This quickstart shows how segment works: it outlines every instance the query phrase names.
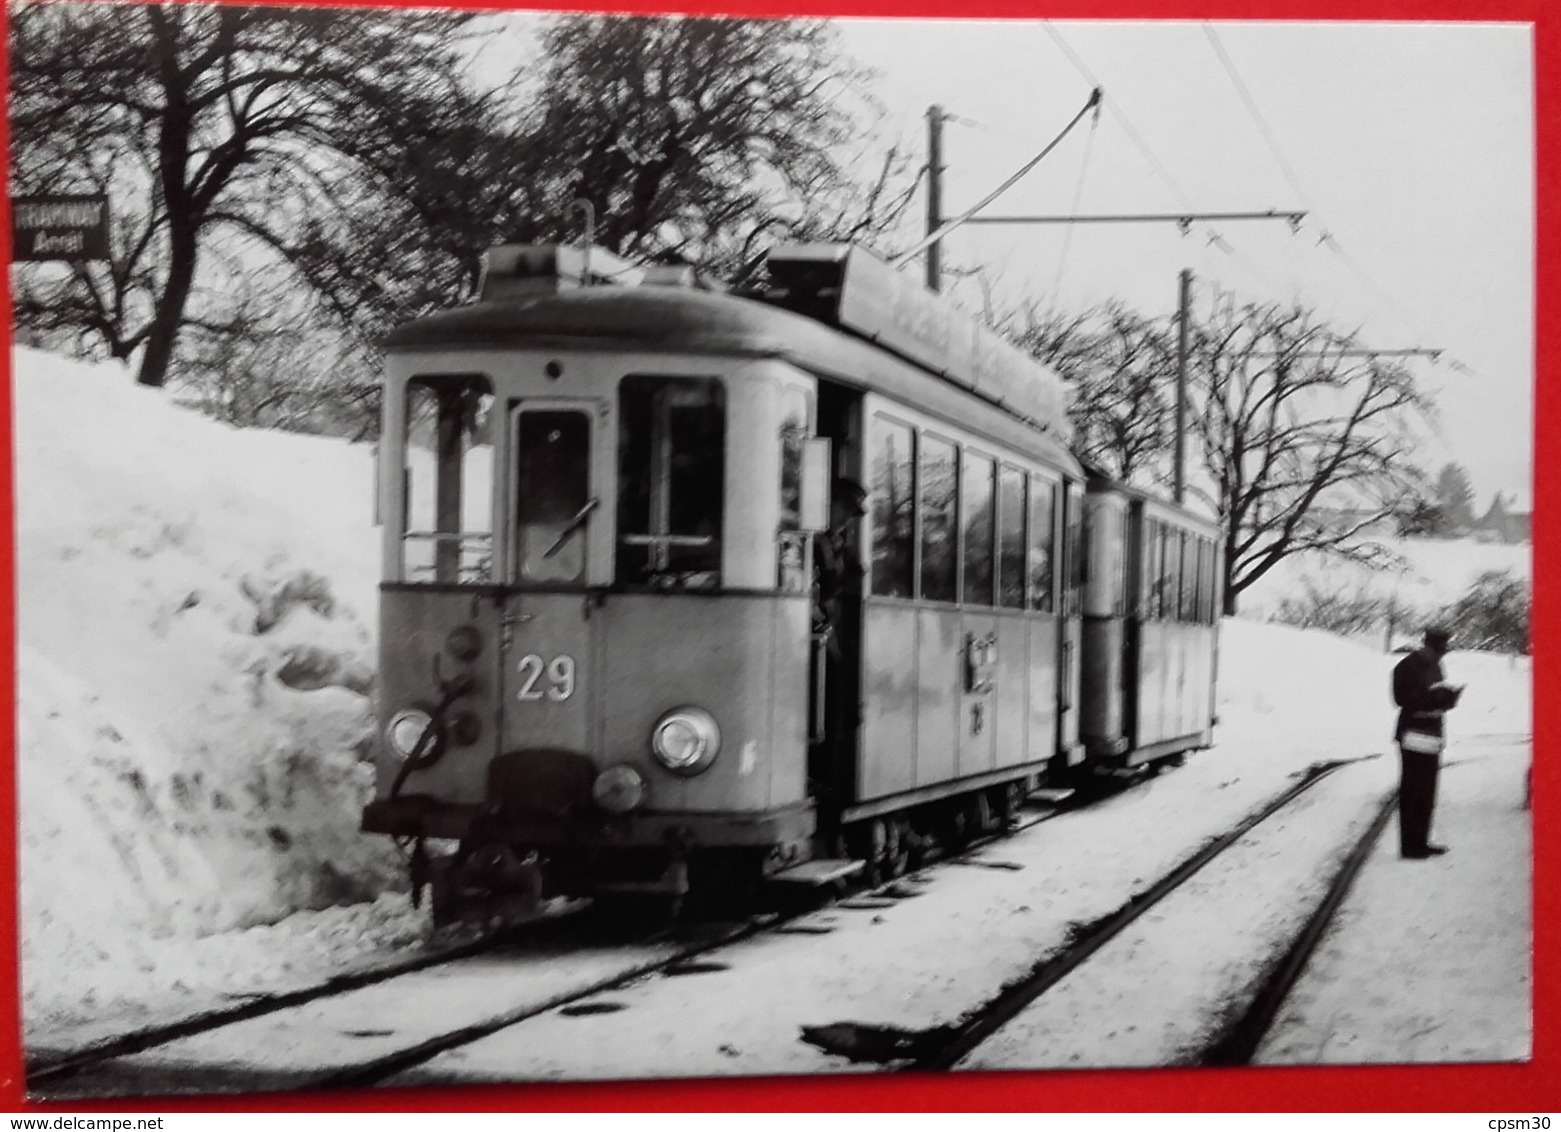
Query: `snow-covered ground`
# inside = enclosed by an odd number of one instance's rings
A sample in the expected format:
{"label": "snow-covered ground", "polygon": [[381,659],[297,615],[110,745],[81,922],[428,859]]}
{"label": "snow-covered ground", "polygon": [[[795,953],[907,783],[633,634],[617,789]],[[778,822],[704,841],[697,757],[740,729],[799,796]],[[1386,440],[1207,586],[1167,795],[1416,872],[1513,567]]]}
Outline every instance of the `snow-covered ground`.
{"label": "snow-covered ground", "polygon": [[[423,929],[397,888],[402,864],[384,840],[357,833],[357,809],[370,783],[359,757],[368,731],[376,551],[369,449],[331,440],[228,429],[135,386],[118,366],[88,367],[19,348],[12,356],[17,406],[20,780],[24,1020],[31,1050],[75,1044],[145,1017],[166,1018],[224,1003],[227,993],[310,983],[338,969],[416,947]],[[945,920],[956,934],[1013,932],[1013,955],[929,983],[912,960],[958,953],[958,939],[912,956],[872,984],[909,1000],[903,1022],[947,1022],[1003,963],[1020,964],[1073,921],[1105,910],[1158,873],[1165,862],[1134,847],[1135,830],[1155,829],[1159,854],[1171,859],[1315,760],[1391,753],[1387,674],[1393,658],[1364,643],[1237,619],[1224,625],[1217,748],[1109,806],[1039,826],[1026,873],[958,869],[960,885],[940,884],[884,913],[884,920]],[[1470,819],[1453,857],[1426,863],[1373,860],[1324,959],[1331,965],[1310,1000],[1364,1034],[1384,1015],[1352,980],[1379,977],[1351,933],[1395,939],[1399,963],[1372,944],[1372,961],[1397,971],[1412,959],[1418,986],[1434,988],[1449,1017],[1491,999],[1490,979],[1469,980],[1465,950],[1494,934],[1526,955],[1529,914],[1527,812],[1501,806],[1527,753],[1530,673],[1528,660],[1455,653],[1449,678],[1471,685],[1455,726],[1470,746],[1511,750],[1447,770],[1440,830]],[[1413,1053],[1402,1030],[1354,1040],[1317,1035],[1317,1013],[1293,1020],[1277,1060],[1378,1059]],[[1383,922],[1424,924],[1414,900],[1456,899],[1439,886],[1473,885],[1510,914],[1496,926],[1439,922],[1447,947],[1427,947],[1423,931],[1384,932]],[[1436,1046],[1448,1056],[1522,1057],[1530,1026],[1525,968],[1502,983],[1488,1043]],[[1435,551],[1454,565],[1425,572],[1438,601],[1455,599],[1483,556],[1527,562],[1527,550],[1469,544]],[[980,902],[1024,877],[1040,896],[1015,918]],[[1386,756],[1352,779],[1352,803],[1375,798],[1393,782]],[[805,1002],[795,984],[755,978],[746,993]],[[730,1072],[820,1068],[806,1046],[792,1063]],[[851,1007],[847,979],[825,997],[834,1013]],[[1356,1007],[1354,1014],[1326,1005],[1329,986]],[[1414,886],[1401,885],[1391,868],[1418,868]]]}

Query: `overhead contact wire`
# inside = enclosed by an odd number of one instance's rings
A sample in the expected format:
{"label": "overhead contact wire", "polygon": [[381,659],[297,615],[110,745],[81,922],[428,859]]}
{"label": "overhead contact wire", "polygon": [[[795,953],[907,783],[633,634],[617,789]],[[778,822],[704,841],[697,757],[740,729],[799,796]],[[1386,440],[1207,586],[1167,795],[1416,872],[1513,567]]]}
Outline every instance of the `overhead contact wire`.
{"label": "overhead contact wire", "polygon": [[[1180,200],[1184,208],[1190,212],[1195,211],[1190,199],[1134,127],[1118,104],[1114,101],[1107,104],[1107,110],[1113,114],[1130,140],[1155,170],[1157,174]],[[1050,20],[1043,23],[1046,31],[1073,66],[1096,89],[1103,89],[1103,85],[1080,56],[1066,41]]]}
{"label": "overhead contact wire", "polygon": [[[1099,117],[1098,112],[1092,121],[1070,210],[1071,215],[1077,215],[1092,154],[1094,142],[1098,131]],[[1054,304],[1061,290],[1071,246],[1075,225],[1069,222],[1064,229],[1064,236],[1052,294]]]}
{"label": "overhead contact wire", "polygon": [[[1303,206],[1312,211],[1307,194],[1296,171],[1285,155],[1251,91],[1240,74],[1217,32],[1210,23],[1204,22],[1202,26],[1211,46],[1283,175]],[[1375,297],[1419,339],[1426,337],[1417,321],[1401,308],[1392,298],[1345,250],[1331,231],[1323,228],[1319,241],[1338,257],[1366,289]]]}
{"label": "overhead contact wire", "polygon": [[895,266],[899,266],[926,248],[962,225],[978,212],[995,200],[1020,180],[1053,151],[1089,112],[1098,108],[1102,98],[1101,89],[1096,87],[1085,104],[1056,137],[1051,140],[1044,148],[989,194],[957,217],[948,221],[890,262]]}

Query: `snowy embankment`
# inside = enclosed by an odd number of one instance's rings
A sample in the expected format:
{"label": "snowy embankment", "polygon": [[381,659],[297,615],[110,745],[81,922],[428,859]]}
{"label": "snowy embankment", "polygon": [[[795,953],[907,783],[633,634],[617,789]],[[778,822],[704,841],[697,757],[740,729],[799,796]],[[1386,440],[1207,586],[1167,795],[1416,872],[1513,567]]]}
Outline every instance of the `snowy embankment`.
{"label": "snowy embankment", "polygon": [[[395,884],[401,870],[392,848],[357,832],[358,811],[371,776],[359,757],[371,730],[372,633],[377,557],[370,451],[341,441],[233,429],[173,405],[165,392],[136,387],[122,367],[83,365],[20,347],[13,352],[17,479],[18,699],[23,977],[28,1028],[92,1017],[157,993],[263,981],[293,961],[258,933],[247,944],[190,951],[200,941],[309,910],[372,899]],[[381,915],[359,908],[354,935],[395,932],[393,899]],[[225,966],[252,973],[224,981]]]}
{"label": "snowy embankment", "polygon": [[[83,365],[20,349],[13,354],[17,438],[21,882],[25,1016],[29,1050],[75,1044],[150,1016],[167,1019],[270,987],[305,984],[415,942],[421,930],[402,893],[400,860],[386,841],[358,833],[358,812],[370,779],[360,756],[370,728],[376,549],[369,451],[338,441],[224,427],[136,385],[121,367]],[[1379,647],[1247,620],[1226,621],[1221,648],[1218,746],[1134,801],[1136,828],[1173,829],[1212,809],[1240,813],[1309,761],[1391,751],[1386,658]],[[1528,661],[1458,653],[1449,659],[1449,678],[1471,684],[1457,723],[1464,735],[1528,733]],[[1083,903],[1037,929],[1054,930],[1101,900],[1098,871],[1060,869]],[[1126,893],[1153,870],[1124,828],[1121,884]],[[958,1014],[972,994],[931,994],[919,980],[921,1008]],[[1099,812],[1072,815],[1100,835],[1113,818]]]}

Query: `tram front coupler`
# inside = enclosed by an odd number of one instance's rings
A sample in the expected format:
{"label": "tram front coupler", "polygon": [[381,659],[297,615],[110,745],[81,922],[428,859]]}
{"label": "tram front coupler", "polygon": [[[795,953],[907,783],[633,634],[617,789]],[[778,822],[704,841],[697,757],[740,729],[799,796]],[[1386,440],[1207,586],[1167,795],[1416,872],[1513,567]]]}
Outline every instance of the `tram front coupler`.
{"label": "tram front coupler", "polygon": [[522,854],[508,844],[492,843],[431,860],[425,869],[430,889],[433,924],[437,927],[457,922],[517,924],[534,918],[541,912],[544,880],[540,858],[535,851]]}

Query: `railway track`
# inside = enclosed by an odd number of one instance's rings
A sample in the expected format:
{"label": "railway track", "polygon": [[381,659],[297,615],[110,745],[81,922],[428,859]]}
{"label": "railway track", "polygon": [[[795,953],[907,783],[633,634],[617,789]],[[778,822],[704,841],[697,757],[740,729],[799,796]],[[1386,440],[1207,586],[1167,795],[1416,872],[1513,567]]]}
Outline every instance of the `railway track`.
{"label": "railway track", "polygon": [[[506,948],[490,941],[468,947],[461,956],[424,957],[403,972],[380,972],[224,1011],[174,1027],[140,1033],[29,1072],[29,1092],[49,1098],[290,1088],[334,1089],[458,1080],[528,1079],[527,1069],[507,1077],[462,1076],[450,1067],[484,1060],[467,1052],[519,1041],[534,1052],[569,1040],[558,1027],[590,1023],[656,991],[665,1010],[669,985],[710,987],[707,983],[673,976],[723,973],[741,987],[753,948],[770,955],[787,936],[832,932],[812,911],[704,927],[702,935],[600,953],[563,923],[549,928],[554,938]],[[935,1071],[972,1067],[1054,989],[1220,860],[1356,758],[1319,765],[1106,914],[1079,925],[1033,966],[951,1024],[913,1030],[849,1023],[796,1027],[775,1038],[795,1048],[805,1042],[838,1068],[840,1059],[888,1070]],[[1214,1037],[1184,1063],[1238,1065],[1250,1057],[1388,817],[1392,796],[1383,799],[1298,936],[1265,966],[1260,987],[1239,1011],[1228,1012]],[[836,917],[865,917],[936,887],[957,889],[970,883],[940,878],[940,866],[986,865],[993,879],[1017,864],[992,858],[993,838],[985,838],[929,870],[850,896],[830,909]],[[1063,813],[1030,813],[1016,831],[1032,828]],[[720,1068],[687,1063],[686,1072],[721,1072]],[[687,992],[734,998],[730,989]],[[487,1054],[490,1066],[509,1065],[497,1052]],[[267,1056],[245,1061],[257,1049]]]}
{"label": "railway track", "polygon": [[[1283,811],[1340,768],[1362,760],[1348,759],[1318,764],[1303,777],[1220,836],[1209,841],[1113,911],[1087,924],[1076,925],[1066,946],[1042,959],[1021,978],[1009,982],[993,997],[952,1024],[919,1031],[845,1024],[812,1028],[804,1033],[805,1041],[858,1062],[874,1062],[906,1072],[945,1071],[958,1066],[1053,987],[1071,975],[1143,917],[1182,890],[1198,874],[1262,824]],[[1332,880],[1327,897],[1308,922],[1305,948],[1296,947],[1281,966],[1286,974],[1265,985],[1261,1007],[1247,1012],[1223,1039],[1209,1064],[1240,1064],[1228,1058],[1249,1057],[1274,1014],[1384,824],[1396,794],[1385,800],[1363,837],[1350,851],[1346,873]]]}
{"label": "railway track", "polygon": [[[207,1091],[275,1087],[264,1073],[252,1079],[228,1071],[214,1076],[195,1070],[188,1080],[157,1070],[140,1071],[134,1064],[141,1055],[311,1006],[320,1006],[356,993],[471,960],[512,955],[517,938],[524,952],[561,953],[600,941],[578,931],[579,922],[590,924],[589,916],[561,916],[366,971],[332,977],[311,986],[286,992],[257,994],[231,1006],[220,1007],[169,1023],[135,1030],[84,1047],[30,1060],[26,1072],[28,1094],[44,1099],[118,1095],[132,1091]],[[732,923],[700,921],[648,943],[658,953],[637,959],[628,957],[610,972],[512,1010],[492,1014],[407,1046],[350,1065],[289,1077],[284,1087],[334,1089],[368,1086],[439,1054],[547,1012],[562,1009],[633,982],[699,962],[706,955],[765,931],[783,932],[813,910],[805,908],[783,914],[763,913]],[[1000,839],[1039,825],[1064,811],[1059,806],[1025,816],[1009,830],[975,838],[964,850],[937,858],[933,865],[958,865]],[[846,899],[861,898],[872,890],[864,886],[844,892]],[[366,1036],[360,1031],[348,1031],[348,1036]]]}

